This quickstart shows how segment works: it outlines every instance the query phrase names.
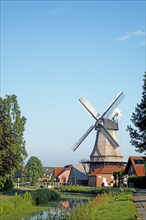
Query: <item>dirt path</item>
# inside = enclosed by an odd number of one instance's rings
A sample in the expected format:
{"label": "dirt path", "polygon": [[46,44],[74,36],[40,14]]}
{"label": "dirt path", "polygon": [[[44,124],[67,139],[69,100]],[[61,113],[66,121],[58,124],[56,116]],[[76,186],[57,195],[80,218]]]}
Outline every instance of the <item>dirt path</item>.
{"label": "dirt path", "polygon": [[18,191],[7,192],[9,193],[3,194],[1,192],[0,197],[0,198],[5,197],[14,196],[17,192],[17,194],[21,194],[21,195],[25,193],[26,192],[30,192],[35,190],[37,189],[33,189],[25,187],[20,187],[20,188],[16,190]]}
{"label": "dirt path", "polygon": [[141,217],[141,220],[146,220],[146,189],[139,189],[134,195],[134,201],[137,209]]}

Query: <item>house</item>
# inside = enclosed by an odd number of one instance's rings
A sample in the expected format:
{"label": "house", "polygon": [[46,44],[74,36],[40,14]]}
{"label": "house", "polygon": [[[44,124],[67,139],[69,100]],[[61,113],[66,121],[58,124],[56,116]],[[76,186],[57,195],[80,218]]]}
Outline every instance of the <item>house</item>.
{"label": "house", "polygon": [[70,174],[71,166],[72,165],[66,165],[65,167],[58,169],[60,168],[54,169],[54,174],[56,181],[57,182],[64,183],[68,183],[68,179]]}
{"label": "house", "polygon": [[84,168],[82,164],[76,164],[78,165],[72,164],[74,165],[66,165],[65,167],[61,168],[54,168],[54,176],[56,180],[56,182],[70,184],[87,185],[88,181],[88,179],[89,167],[86,165],[85,164]]}
{"label": "house", "polygon": [[44,170],[43,175],[43,176],[39,178],[38,177],[38,182],[40,182],[51,181],[53,174],[54,168],[52,167],[43,167],[43,172]]}
{"label": "house", "polygon": [[132,175],[141,176],[145,176],[144,163],[145,159],[146,161],[146,156],[130,156],[128,160],[128,162],[125,169],[125,173],[129,176]]}
{"label": "house", "polygon": [[88,185],[88,186],[95,187],[109,186],[110,185],[112,186],[114,183],[114,178],[113,173],[116,172],[123,171],[125,170],[125,166],[118,166],[106,165],[104,166],[103,166],[94,170],[93,172],[89,174]]}
{"label": "house", "polygon": [[82,164],[78,164],[76,165],[72,165],[71,168],[70,174],[69,176],[68,183],[75,185],[77,184],[78,185],[87,185],[88,181],[89,166],[87,165],[84,166],[84,168]]}
{"label": "house", "polygon": [[53,173],[53,174],[56,180],[57,178],[57,177],[64,169],[64,167],[57,167],[59,168],[54,168]]}

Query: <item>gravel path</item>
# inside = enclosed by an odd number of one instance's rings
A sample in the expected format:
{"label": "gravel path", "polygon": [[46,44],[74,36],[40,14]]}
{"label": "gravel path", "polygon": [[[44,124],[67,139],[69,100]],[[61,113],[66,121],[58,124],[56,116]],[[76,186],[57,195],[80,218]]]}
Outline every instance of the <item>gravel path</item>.
{"label": "gravel path", "polygon": [[137,209],[141,217],[140,219],[142,220],[146,220],[146,189],[139,189],[134,195],[134,201]]}

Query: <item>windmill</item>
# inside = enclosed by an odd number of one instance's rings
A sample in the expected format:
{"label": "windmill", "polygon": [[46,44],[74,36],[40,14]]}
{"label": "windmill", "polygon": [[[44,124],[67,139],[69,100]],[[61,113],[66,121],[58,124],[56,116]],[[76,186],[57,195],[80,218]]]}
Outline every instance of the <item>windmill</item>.
{"label": "windmill", "polygon": [[[96,137],[94,146],[90,156],[90,161],[80,161],[83,163],[90,163],[90,166],[94,164],[94,168],[99,166],[104,163],[105,164],[122,164],[123,162],[123,157],[121,153],[119,143],[118,144],[117,131],[119,130],[117,117],[120,112],[121,111],[116,109],[118,108],[116,108],[121,101],[124,97],[125,96],[123,92],[121,92],[103,113],[101,116],[83,96],[79,100],[80,102],[92,116],[95,120],[95,124],[91,126],[79,140],[72,147],[73,151],[75,151],[86,138],[94,128],[96,131]],[[109,117],[112,113],[113,111],[114,113],[113,118],[109,120]]]}

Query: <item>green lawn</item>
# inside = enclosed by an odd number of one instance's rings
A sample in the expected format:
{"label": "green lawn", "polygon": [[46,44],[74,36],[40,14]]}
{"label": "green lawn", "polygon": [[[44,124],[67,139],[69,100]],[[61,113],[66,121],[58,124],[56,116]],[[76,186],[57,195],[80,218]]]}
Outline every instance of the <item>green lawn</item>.
{"label": "green lawn", "polygon": [[86,193],[73,193],[69,192],[71,193],[67,192],[61,192],[59,193],[61,197],[61,199],[91,199],[95,197],[95,195]]}

